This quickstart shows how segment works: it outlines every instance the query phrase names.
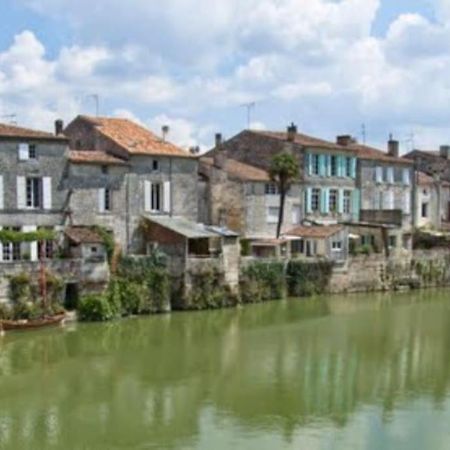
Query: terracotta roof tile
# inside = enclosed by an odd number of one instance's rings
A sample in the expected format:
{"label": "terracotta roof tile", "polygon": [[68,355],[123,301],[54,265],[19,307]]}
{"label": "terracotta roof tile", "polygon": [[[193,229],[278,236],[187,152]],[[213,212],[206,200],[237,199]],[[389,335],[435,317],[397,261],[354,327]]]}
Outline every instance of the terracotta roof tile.
{"label": "terracotta roof tile", "polygon": [[[257,167],[234,160],[235,159],[228,158],[226,161],[225,170],[230,176],[242,181],[264,181],[262,182],[270,181],[270,177],[267,171]],[[213,165],[213,158],[205,157],[200,158],[201,163],[204,163],[211,166]]]}
{"label": "terracotta roof tile", "polygon": [[[334,150],[344,152],[354,153],[353,147],[347,146],[343,146],[330,141],[323,140],[318,138],[299,133],[297,133],[294,142],[295,143],[305,147],[320,148]],[[287,132],[261,131],[256,131],[252,130],[251,132],[259,135],[277,139],[280,140],[287,141]]]}
{"label": "terracotta roof tile", "polygon": [[392,162],[406,164],[414,164],[411,160],[405,158],[397,157],[390,156],[387,152],[368,146],[360,144],[351,144],[350,147],[357,151],[357,158],[368,160],[374,160],[386,162]]}
{"label": "terracotta roof tile", "polygon": [[67,238],[76,244],[87,243],[103,243],[102,237],[93,229],[89,227],[83,226],[72,226],[74,227],[69,227],[65,229],[65,234]]}
{"label": "terracotta roof tile", "polygon": [[73,163],[84,164],[91,164],[114,165],[125,165],[126,162],[118,158],[112,156],[106,153],[100,151],[84,150],[71,150],[69,154],[69,161]]}
{"label": "terracotta roof tile", "polygon": [[343,227],[339,225],[330,225],[328,226],[299,226],[290,230],[284,234],[287,236],[295,236],[305,238],[327,238],[343,230]]}
{"label": "terracotta roof tile", "polygon": [[81,116],[82,119],[94,125],[99,132],[113,141],[131,155],[161,155],[183,157],[187,158],[192,157],[190,153],[162,139],[146,128],[127,119],[119,118],[91,117],[87,116]]}
{"label": "terracotta roof tile", "polygon": [[0,137],[22,138],[29,139],[64,140],[68,139],[64,136],[57,136],[53,134],[46,132],[25,128],[7,124],[0,124]]}

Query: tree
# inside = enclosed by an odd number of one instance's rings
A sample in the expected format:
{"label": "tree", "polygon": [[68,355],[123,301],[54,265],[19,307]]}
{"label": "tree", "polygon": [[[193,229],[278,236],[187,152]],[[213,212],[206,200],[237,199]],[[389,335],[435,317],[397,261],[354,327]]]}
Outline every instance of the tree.
{"label": "tree", "polygon": [[285,202],[286,196],[293,182],[297,179],[299,168],[297,160],[292,154],[284,152],[276,155],[272,158],[269,174],[271,179],[277,186],[280,197],[280,204],[279,213],[276,236],[278,240],[280,236],[284,215]]}

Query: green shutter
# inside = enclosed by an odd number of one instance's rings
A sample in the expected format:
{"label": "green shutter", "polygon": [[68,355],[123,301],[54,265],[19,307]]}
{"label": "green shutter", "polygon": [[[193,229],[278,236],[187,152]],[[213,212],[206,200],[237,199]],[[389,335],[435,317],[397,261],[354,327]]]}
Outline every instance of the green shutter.
{"label": "green shutter", "polygon": [[351,163],[351,178],[355,179],[356,177],[357,158],[353,157]]}
{"label": "green shutter", "polygon": [[338,213],[341,214],[343,213],[344,209],[344,191],[343,189],[339,189],[338,202]]}
{"label": "green shutter", "polygon": [[359,221],[360,209],[360,191],[356,189],[352,191],[352,212],[353,220],[355,221]]}
{"label": "green shutter", "polygon": [[330,177],[331,175],[331,155],[326,155],[326,173],[327,177]]}
{"label": "green shutter", "polygon": [[325,155],[319,155],[319,172],[320,176],[326,176],[326,159]]}

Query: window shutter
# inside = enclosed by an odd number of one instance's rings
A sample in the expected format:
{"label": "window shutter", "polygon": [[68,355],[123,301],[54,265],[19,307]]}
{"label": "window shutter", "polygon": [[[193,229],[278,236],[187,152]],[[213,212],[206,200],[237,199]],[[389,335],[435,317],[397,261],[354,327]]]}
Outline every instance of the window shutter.
{"label": "window shutter", "polygon": [[325,189],[327,188],[323,189],[322,188],[321,197],[322,202],[321,207],[321,212],[324,214],[328,214],[329,212],[329,189]]}
{"label": "window shutter", "polygon": [[394,183],[394,171],[393,167],[388,167],[387,170],[387,179],[388,183]]}
{"label": "window shutter", "polygon": [[29,159],[29,145],[25,143],[20,143],[18,149],[19,155],[19,160],[23,161]]}
{"label": "window shutter", "polygon": [[[30,260],[33,261],[37,261],[38,259],[38,245],[37,241],[29,242],[30,246]],[[36,232],[37,228],[36,226],[23,226],[21,230],[26,233],[32,232]]]}
{"label": "window shutter", "polygon": [[146,212],[150,212],[151,210],[151,190],[152,190],[151,186],[151,182],[147,180],[145,180],[144,183],[144,209]]}
{"label": "window shutter", "polygon": [[326,155],[326,176],[329,177],[331,176],[331,155]]}
{"label": "window shutter", "polygon": [[384,209],[390,210],[394,209],[394,195],[393,191],[387,191],[384,196],[385,202]]}
{"label": "window shutter", "polygon": [[319,155],[319,175],[322,176],[326,176],[326,155]]}
{"label": "window shutter", "polygon": [[408,191],[404,193],[404,205],[403,209],[405,214],[410,214],[411,212],[411,196],[409,191]]}
{"label": "window shutter", "polygon": [[4,209],[4,192],[3,177],[4,176],[0,175],[0,209]]}
{"label": "window shutter", "polygon": [[311,154],[309,153],[307,153],[306,156],[306,161],[308,173],[308,175],[312,175],[313,169],[312,171],[312,166],[313,162],[312,159],[313,159]]}
{"label": "window shutter", "polygon": [[26,181],[25,177],[21,176],[18,176],[17,179],[17,208],[20,209],[25,209],[26,207]]}
{"label": "window shutter", "polygon": [[382,167],[376,167],[375,171],[376,177],[376,182],[378,183],[382,183],[383,179],[383,171]]}
{"label": "window shutter", "polygon": [[356,178],[356,174],[357,160],[354,156],[351,160],[351,178],[355,179]]}
{"label": "window shutter", "polygon": [[105,190],[104,188],[100,188],[98,191],[98,209],[100,213],[106,212],[105,211]]}
{"label": "window shutter", "polygon": [[171,183],[170,181],[166,181],[164,182],[163,203],[163,210],[166,214],[171,212]]}
{"label": "window shutter", "polygon": [[344,191],[343,189],[339,189],[338,202],[338,213],[341,214],[343,213],[344,209]]}
{"label": "window shutter", "polygon": [[311,203],[312,197],[312,188],[307,188],[305,192],[305,209],[307,214],[310,214],[312,211],[312,207]]}
{"label": "window shutter", "polygon": [[409,169],[405,168],[403,170],[403,182],[404,184],[409,186],[410,184],[410,173]]}
{"label": "window shutter", "polygon": [[43,208],[47,210],[53,209],[52,208],[52,181],[51,177],[43,177]]}
{"label": "window shutter", "polygon": [[360,202],[360,191],[356,189],[352,191],[352,212],[354,222],[359,220]]}

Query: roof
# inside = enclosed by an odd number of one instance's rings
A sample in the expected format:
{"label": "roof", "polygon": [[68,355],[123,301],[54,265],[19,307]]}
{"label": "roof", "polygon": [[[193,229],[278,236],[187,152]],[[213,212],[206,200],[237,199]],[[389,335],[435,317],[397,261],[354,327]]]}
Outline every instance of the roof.
{"label": "roof", "polygon": [[392,162],[411,165],[414,162],[406,158],[396,157],[390,155],[386,152],[382,150],[371,147],[366,145],[358,144],[350,144],[350,147],[357,151],[357,158],[368,160],[373,160],[387,162]]}
{"label": "roof", "polygon": [[78,245],[83,243],[87,243],[91,244],[96,243],[103,243],[104,242],[101,236],[92,228],[84,226],[72,226],[74,227],[69,227],[65,229],[65,234],[69,240],[73,242]]}
{"label": "roof", "polygon": [[423,172],[417,172],[417,181],[418,185],[423,185],[421,186],[428,185],[432,185],[434,182],[434,178],[430,176]]}
{"label": "roof", "polygon": [[[235,160],[230,158],[227,158],[225,166],[225,170],[229,175],[242,181],[263,181],[265,182],[270,181],[270,177],[267,171],[257,167],[244,163]],[[208,157],[199,158],[201,162],[209,165],[213,165],[215,159]]]}
{"label": "roof", "polygon": [[4,124],[0,123],[0,137],[15,138],[34,139],[57,140],[62,140],[66,141],[68,139],[64,136],[57,136],[51,133],[20,127],[14,125]]}
{"label": "roof", "polygon": [[303,238],[327,238],[343,230],[345,227],[338,225],[332,225],[328,226],[299,226],[288,231],[285,235],[302,237]]}
{"label": "roof", "polygon": [[118,158],[112,156],[106,153],[99,151],[85,150],[79,151],[71,150],[69,154],[69,161],[76,164],[91,164],[114,165],[125,165],[126,162]]}
{"label": "roof", "polygon": [[283,244],[287,242],[286,239],[280,238],[282,239],[270,238],[260,238],[251,241],[251,246],[256,247],[269,247],[267,246],[274,247]]}
{"label": "roof", "polygon": [[188,152],[180,148],[169,142],[165,141],[146,128],[136,123],[124,118],[115,118],[78,116],[83,120],[91,124],[104,136],[111,140],[131,155],[158,155],[182,157],[189,158],[193,156]]}
{"label": "roof", "polygon": [[212,238],[220,236],[225,237],[237,237],[238,235],[232,231],[224,227],[217,227],[209,226],[191,221],[181,217],[167,216],[154,216],[144,215],[145,219],[155,223],[188,239]]}
{"label": "roof", "polygon": [[[300,133],[296,133],[295,138],[293,142],[302,146],[307,147],[328,149],[346,152],[354,153],[354,149],[349,146],[345,146],[329,141],[324,140]],[[287,132],[261,131],[252,130],[249,132],[264,136],[284,141],[287,141]]]}

